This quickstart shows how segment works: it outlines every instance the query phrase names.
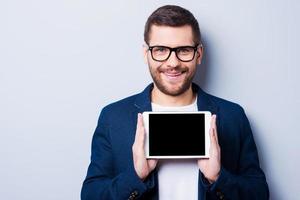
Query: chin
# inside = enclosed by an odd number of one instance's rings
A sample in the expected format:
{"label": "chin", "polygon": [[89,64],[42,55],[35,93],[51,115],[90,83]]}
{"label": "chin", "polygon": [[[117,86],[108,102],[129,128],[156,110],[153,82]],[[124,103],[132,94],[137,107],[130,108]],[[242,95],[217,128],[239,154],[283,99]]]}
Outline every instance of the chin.
{"label": "chin", "polygon": [[186,83],[184,84],[175,85],[163,84],[156,84],[157,88],[163,93],[170,96],[179,96],[187,91],[190,87],[191,83]]}

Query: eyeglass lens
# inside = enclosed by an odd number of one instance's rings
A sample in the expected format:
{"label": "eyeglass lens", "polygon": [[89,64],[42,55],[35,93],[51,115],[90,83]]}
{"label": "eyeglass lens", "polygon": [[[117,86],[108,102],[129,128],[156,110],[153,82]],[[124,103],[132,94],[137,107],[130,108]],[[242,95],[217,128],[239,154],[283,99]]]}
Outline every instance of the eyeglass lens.
{"label": "eyeglass lens", "polygon": [[172,51],[175,51],[177,58],[182,61],[191,61],[194,57],[194,56],[196,49],[195,47],[186,46],[184,47],[171,48],[163,46],[153,46],[151,49],[152,56],[154,60],[160,61],[164,61],[168,59]]}

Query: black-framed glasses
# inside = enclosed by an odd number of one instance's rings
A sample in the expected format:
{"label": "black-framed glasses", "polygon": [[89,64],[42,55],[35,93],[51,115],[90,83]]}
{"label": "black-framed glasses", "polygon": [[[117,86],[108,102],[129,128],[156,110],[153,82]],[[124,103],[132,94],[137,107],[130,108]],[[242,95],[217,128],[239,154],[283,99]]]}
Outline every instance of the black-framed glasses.
{"label": "black-framed glasses", "polygon": [[174,51],[176,56],[180,61],[185,62],[189,62],[193,60],[195,56],[195,54],[199,45],[198,43],[197,45],[193,46],[181,46],[174,48],[169,47],[165,46],[149,46],[148,50],[151,52],[151,56],[153,60],[161,62],[168,60],[168,59],[173,51]]}

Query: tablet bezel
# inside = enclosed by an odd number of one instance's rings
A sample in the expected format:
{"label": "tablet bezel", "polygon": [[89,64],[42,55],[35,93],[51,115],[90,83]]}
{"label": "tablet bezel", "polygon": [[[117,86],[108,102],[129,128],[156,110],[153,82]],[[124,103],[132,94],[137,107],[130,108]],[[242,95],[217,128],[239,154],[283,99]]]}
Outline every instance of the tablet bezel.
{"label": "tablet bezel", "polygon": [[[207,111],[184,112],[167,112],[163,111],[165,112],[143,112],[143,120],[145,131],[145,154],[147,159],[182,159],[201,158],[209,158],[210,139],[209,134],[211,118],[211,112]],[[205,120],[205,155],[196,155],[174,156],[150,156],[149,153],[149,114],[204,114]]]}

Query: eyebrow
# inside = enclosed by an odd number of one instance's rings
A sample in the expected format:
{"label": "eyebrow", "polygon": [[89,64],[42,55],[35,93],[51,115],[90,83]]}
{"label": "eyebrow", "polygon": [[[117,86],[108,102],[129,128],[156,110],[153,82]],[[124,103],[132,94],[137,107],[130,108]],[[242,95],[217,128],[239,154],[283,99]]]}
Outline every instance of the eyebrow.
{"label": "eyebrow", "polygon": [[158,44],[154,44],[156,45],[148,45],[148,47],[159,46],[172,48],[185,47],[194,47],[198,44],[194,44],[182,45],[172,47],[170,46]]}

